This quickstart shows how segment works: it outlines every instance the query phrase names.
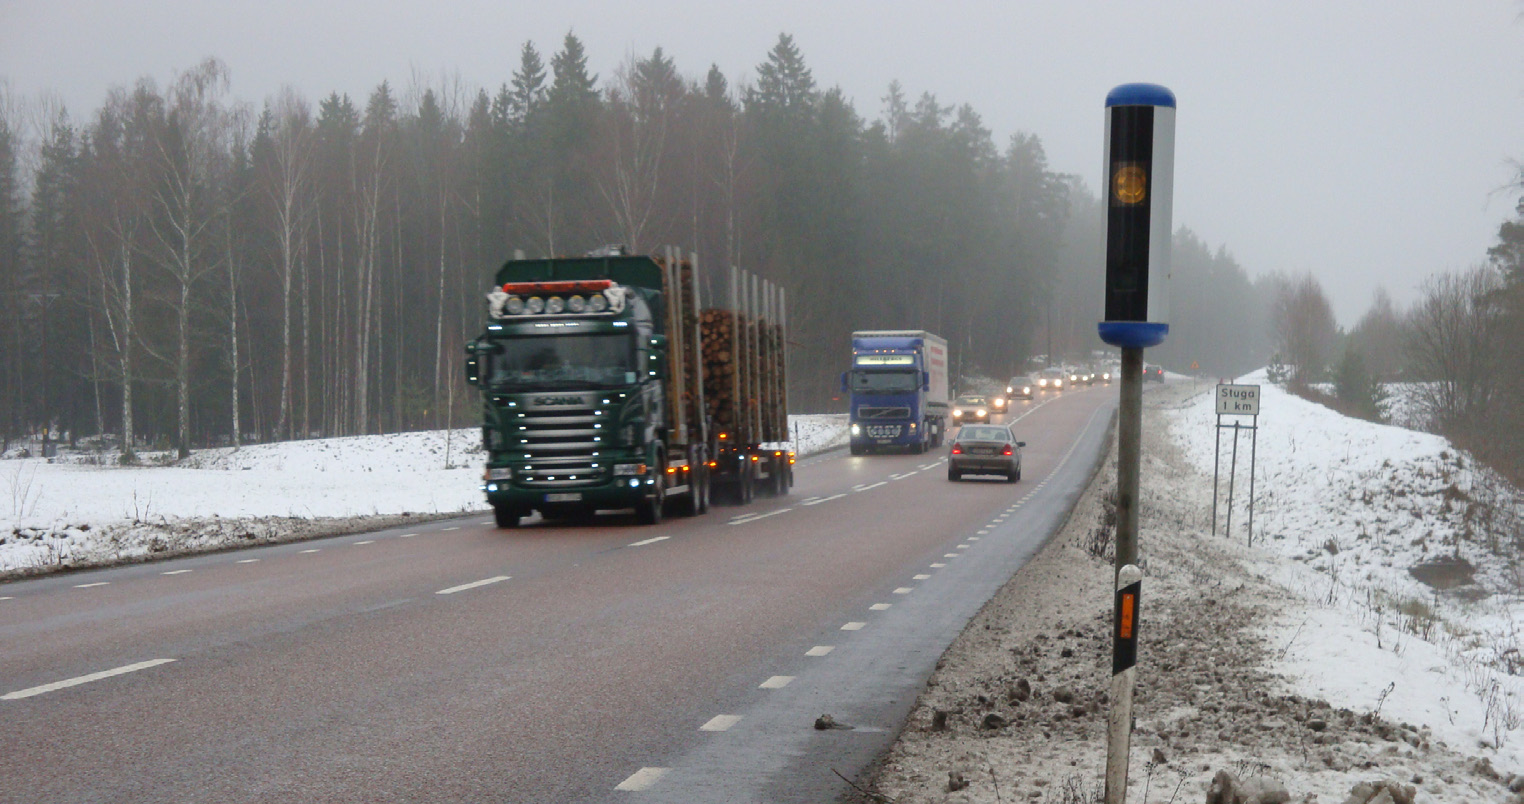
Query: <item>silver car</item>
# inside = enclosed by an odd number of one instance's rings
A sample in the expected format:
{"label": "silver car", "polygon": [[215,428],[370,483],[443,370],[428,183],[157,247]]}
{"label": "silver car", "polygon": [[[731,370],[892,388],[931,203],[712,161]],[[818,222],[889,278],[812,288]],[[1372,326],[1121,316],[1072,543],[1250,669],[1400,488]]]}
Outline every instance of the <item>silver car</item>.
{"label": "silver car", "polygon": [[1003,475],[1009,483],[1019,481],[1021,477],[1021,448],[1025,446],[1025,442],[1017,441],[1009,427],[1004,425],[975,425],[969,424],[959,430],[950,448],[948,468],[948,480],[953,481],[961,480],[964,474],[988,474]]}

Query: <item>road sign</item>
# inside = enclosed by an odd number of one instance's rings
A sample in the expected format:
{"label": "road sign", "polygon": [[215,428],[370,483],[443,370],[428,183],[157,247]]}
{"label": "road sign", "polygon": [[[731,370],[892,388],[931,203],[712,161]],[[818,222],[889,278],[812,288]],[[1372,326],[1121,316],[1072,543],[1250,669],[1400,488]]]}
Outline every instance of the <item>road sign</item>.
{"label": "road sign", "polygon": [[1199,370],[1200,366],[1199,367],[1199,362],[1193,360],[1190,366],[1191,371]]}
{"label": "road sign", "polygon": [[1216,403],[1216,414],[1221,415],[1244,415],[1255,416],[1259,415],[1260,401],[1260,385],[1243,385],[1219,384],[1217,388]]}

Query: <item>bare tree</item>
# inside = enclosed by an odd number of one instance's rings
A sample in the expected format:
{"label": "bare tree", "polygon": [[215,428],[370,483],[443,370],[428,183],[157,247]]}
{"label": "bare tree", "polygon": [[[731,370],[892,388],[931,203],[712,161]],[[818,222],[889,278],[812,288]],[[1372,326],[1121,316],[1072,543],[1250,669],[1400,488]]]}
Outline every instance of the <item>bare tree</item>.
{"label": "bare tree", "polygon": [[1310,273],[1279,283],[1272,300],[1271,321],[1277,350],[1291,371],[1290,382],[1294,385],[1304,385],[1316,381],[1325,374],[1338,339],[1338,332],[1331,306],[1319,282]]}
{"label": "bare tree", "polygon": [[673,126],[685,96],[685,87],[672,61],[658,47],[650,58],[642,60],[630,56],[616,72],[613,86],[608,93],[609,116],[604,150],[607,167],[598,180],[599,191],[611,211],[623,242],[638,254],[644,245],[644,236],[657,209],[669,128]]}
{"label": "bare tree", "polygon": [[260,183],[273,211],[271,222],[277,249],[276,270],[281,292],[281,358],[279,404],[276,431],[278,437],[289,438],[292,414],[292,341],[291,330],[293,281],[296,270],[297,254],[315,208],[311,202],[315,138],[309,103],[293,88],[285,85],[268,107],[273,123],[269,136],[269,163],[262,166]]}
{"label": "bare tree", "polygon": [[1420,298],[1409,313],[1405,349],[1415,380],[1419,380],[1417,401],[1421,410],[1434,428],[1451,434],[1483,425],[1497,386],[1497,371],[1504,308],[1501,301],[1502,279],[1495,268],[1483,264],[1464,271],[1442,273],[1424,281]]}
{"label": "bare tree", "polygon": [[166,117],[155,138],[156,188],[153,198],[157,214],[150,217],[150,230],[156,247],[154,263],[171,281],[172,293],[167,300],[175,316],[175,344],[173,357],[151,352],[173,365],[176,394],[178,457],[185,458],[190,452],[191,324],[199,281],[219,267],[223,256],[210,256],[215,225],[221,217],[217,189],[228,160],[229,116],[222,99],[229,86],[228,70],[218,59],[208,59],[176,78],[167,95]]}

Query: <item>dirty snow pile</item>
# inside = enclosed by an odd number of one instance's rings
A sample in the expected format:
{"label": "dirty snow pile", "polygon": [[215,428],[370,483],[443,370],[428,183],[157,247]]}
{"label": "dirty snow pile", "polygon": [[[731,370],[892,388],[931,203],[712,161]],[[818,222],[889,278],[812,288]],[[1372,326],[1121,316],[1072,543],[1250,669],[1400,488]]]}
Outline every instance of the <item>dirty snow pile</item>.
{"label": "dirty snow pile", "polygon": [[[1224,536],[1226,499],[1212,527],[1213,400],[1209,384],[1170,383],[1146,394],[1139,539],[1144,578],[1128,801],[1363,804],[1524,802],[1524,750],[1513,643],[1518,584],[1511,581],[1514,491],[1436,437],[1348,419],[1249,377],[1262,385],[1254,546],[1247,543],[1248,440],[1241,442],[1232,534]],[[1105,769],[1115,508],[1115,451],[1060,533],[994,597],[944,654],[896,743],[863,786],[895,802],[1030,802],[1088,804],[1098,798]],[[1221,443],[1224,498],[1232,442]]]}
{"label": "dirty snow pile", "polygon": [[[272,443],[201,451],[180,462],[170,454],[145,453],[137,466],[117,466],[114,453],[62,451],[58,457],[0,459],[0,574],[40,571],[61,567],[100,566],[120,561],[350,532],[389,525],[401,518],[436,517],[486,509],[479,482],[485,457],[478,428]],[[797,431],[801,456],[846,444],[845,415],[791,416],[791,431]]]}

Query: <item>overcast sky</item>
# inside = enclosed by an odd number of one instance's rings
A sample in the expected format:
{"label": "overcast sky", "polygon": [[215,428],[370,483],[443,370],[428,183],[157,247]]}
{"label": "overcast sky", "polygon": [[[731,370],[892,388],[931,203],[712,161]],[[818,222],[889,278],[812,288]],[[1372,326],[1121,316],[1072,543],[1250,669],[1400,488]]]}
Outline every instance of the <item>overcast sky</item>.
{"label": "overcast sky", "polygon": [[913,97],[930,90],[944,103],[971,103],[1002,144],[1016,130],[1039,134],[1055,170],[1078,174],[1094,189],[1100,182],[1104,96],[1116,84],[1144,80],[1167,85],[1178,97],[1174,223],[1231,252],[1250,273],[1313,271],[1324,283],[1343,326],[1353,325],[1380,284],[1405,305],[1426,275],[1479,263],[1519,196],[1507,189],[1524,148],[1524,6],[1517,0],[1275,0],[1268,2],[1084,2],[803,0],[733,3],[710,0],[580,0],[433,2],[330,0],[0,0],[0,77],[23,97],[49,91],[59,94],[77,119],[93,113],[109,87],[152,75],[160,84],[210,54],[229,64],[237,97],[258,103],[288,82],[314,100],[335,89],[362,98],[384,78],[404,90],[416,74],[437,82],[443,74],[495,90],[514,70],[522,42],[532,39],[547,59],[570,29],[584,41],[592,70],[606,78],[624,57],[662,46],[694,78],[715,62],[735,84],[751,75],[781,31],[793,34],[820,86],[841,86],[863,117],[877,119],[888,82],[898,78]]}

